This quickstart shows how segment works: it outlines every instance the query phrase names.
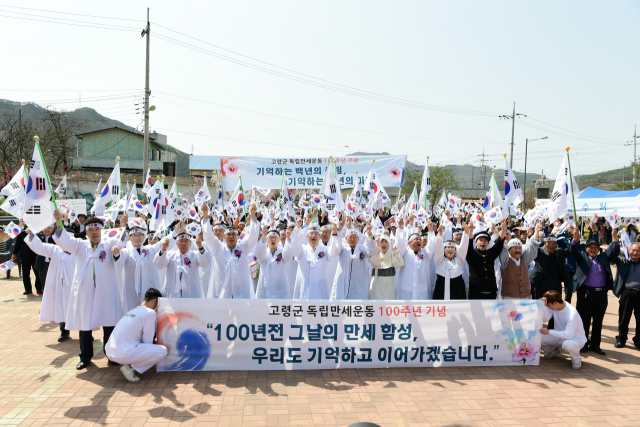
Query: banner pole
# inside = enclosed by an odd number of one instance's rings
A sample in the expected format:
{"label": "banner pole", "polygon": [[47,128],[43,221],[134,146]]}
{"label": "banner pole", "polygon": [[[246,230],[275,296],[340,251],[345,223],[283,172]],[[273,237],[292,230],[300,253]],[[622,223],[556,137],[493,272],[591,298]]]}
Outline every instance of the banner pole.
{"label": "banner pole", "polygon": [[244,192],[242,183],[241,176],[239,176],[240,189],[242,194],[243,200],[243,214],[246,218],[246,201],[244,196]]}
{"label": "banner pole", "polygon": [[573,180],[571,170],[569,154],[570,147],[567,146],[565,149],[567,153],[567,157],[569,169],[569,177],[571,185],[571,189],[573,206],[574,216],[574,221],[577,229],[578,226],[577,219],[577,213],[575,204],[575,200],[573,184]]}

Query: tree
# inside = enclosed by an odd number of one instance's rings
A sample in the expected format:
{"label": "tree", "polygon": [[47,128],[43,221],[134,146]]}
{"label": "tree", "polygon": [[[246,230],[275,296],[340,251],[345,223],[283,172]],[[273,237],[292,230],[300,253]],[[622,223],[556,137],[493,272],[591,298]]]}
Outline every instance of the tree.
{"label": "tree", "polygon": [[58,111],[47,108],[42,111],[41,124],[42,128],[40,137],[42,153],[48,165],[48,172],[51,174],[57,174],[59,169],[65,173],[72,169],[69,160],[75,157],[78,142],[75,136],[81,128],[82,124],[80,120],[75,118],[65,111]]}
{"label": "tree", "polygon": [[[430,166],[431,190],[428,195],[431,206],[437,203],[444,188],[448,192],[458,190],[459,185],[455,176],[452,168],[436,165]],[[415,183],[418,195],[421,190],[421,185],[423,170],[419,170],[414,168],[406,168],[404,182],[402,189],[402,194],[410,195],[413,189]]]}
{"label": "tree", "polygon": [[27,119],[21,119],[18,113],[6,110],[0,114],[0,173],[1,171],[0,181],[3,187],[10,180],[22,164],[23,159],[28,161],[32,155],[34,146],[33,137],[37,132],[38,128],[36,124]]}
{"label": "tree", "polygon": [[[636,162],[631,162],[630,166],[632,171],[632,176],[630,180],[626,181],[614,182],[612,189],[614,191],[622,191],[635,189],[640,187],[640,180],[638,176],[640,172],[640,166],[639,162],[635,161]],[[635,175],[636,181],[634,184],[633,180],[633,175]]]}

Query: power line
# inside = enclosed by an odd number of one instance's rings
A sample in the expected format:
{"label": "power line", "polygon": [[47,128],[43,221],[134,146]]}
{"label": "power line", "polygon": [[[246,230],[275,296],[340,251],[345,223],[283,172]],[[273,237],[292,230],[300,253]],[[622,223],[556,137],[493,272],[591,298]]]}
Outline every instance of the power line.
{"label": "power line", "polygon": [[[32,21],[59,24],[73,26],[92,28],[113,30],[120,31],[132,31],[139,32],[139,29],[131,27],[120,27],[107,24],[91,23],[95,25],[76,24],[65,22],[60,22],[48,20],[39,19],[16,16],[1,15],[0,13],[0,17]],[[14,13],[16,12],[5,11],[1,12],[8,13]],[[60,19],[58,18],[49,18],[52,19]]]}
{"label": "power line", "polygon": [[136,19],[132,19],[113,17],[101,16],[80,14],[68,12],[64,12],[31,8],[7,5],[0,4],[0,7],[5,7],[9,8],[26,10],[43,12],[50,13],[62,14],[67,15],[89,17],[103,19],[108,19],[126,21],[141,22],[145,22],[144,20]]}
{"label": "power line", "polygon": [[[192,50],[230,62],[270,74],[318,87],[363,98],[399,105],[411,107],[420,109],[466,115],[485,116],[496,116],[497,113],[472,110],[468,110],[423,103],[390,96],[368,91],[337,83],[305,74],[267,63],[266,64],[298,74],[303,77],[288,74],[284,72],[271,69],[207,50],[166,36],[155,32],[155,36],[164,41]],[[252,58],[251,59],[260,62],[265,62]],[[238,55],[245,56],[241,54],[235,53]]]}
{"label": "power line", "polygon": [[158,130],[173,132],[206,137],[217,138],[235,141],[254,143],[264,145],[280,146],[292,148],[300,148],[316,150],[331,152],[344,152],[346,153],[354,150],[346,150],[326,149],[314,147],[302,147],[298,145],[293,146],[284,144],[270,143],[262,141],[249,140],[215,135],[195,133],[171,129],[163,128],[154,128]]}
{"label": "power line", "polygon": [[277,115],[251,110],[221,104],[182,96],[159,91],[154,91],[157,93],[179,98],[183,99],[226,108],[272,117],[295,121],[305,123],[341,129],[370,133],[408,138],[430,140],[450,142],[470,143],[477,144],[501,144],[501,143],[478,141],[472,141],[456,140],[435,138],[431,138],[419,136],[408,135],[389,133],[369,130],[349,127],[330,124],[311,121],[289,117]]}

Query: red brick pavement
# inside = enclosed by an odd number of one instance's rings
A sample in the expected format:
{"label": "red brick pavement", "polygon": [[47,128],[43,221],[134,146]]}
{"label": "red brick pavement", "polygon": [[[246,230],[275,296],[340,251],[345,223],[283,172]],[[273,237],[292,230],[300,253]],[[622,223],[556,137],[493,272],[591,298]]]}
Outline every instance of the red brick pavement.
{"label": "red brick pavement", "polygon": [[[1,280],[0,286],[0,425],[41,426],[116,426],[131,427],[152,426],[347,426],[360,420],[387,426],[640,426],[640,382],[639,351],[634,348],[617,349],[613,347],[617,317],[618,300],[611,295],[603,333],[603,348],[608,352],[605,357],[589,353],[583,359],[582,371],[573,371],[566,355],[550,360],[542,360],[540,366],[418,369],[386,369],[278,372],[239,372],[145,373],[139,383],[128,383],[117,368],[108,368],[104,354],[100,353],[89,370],[75,371],[79,350],[76,332],[68,342],[57,343],[58,325],[38,322],[40,297],[23,297],[20,279]],[[101,331],[94,333],[96,353],[101,350]]]}

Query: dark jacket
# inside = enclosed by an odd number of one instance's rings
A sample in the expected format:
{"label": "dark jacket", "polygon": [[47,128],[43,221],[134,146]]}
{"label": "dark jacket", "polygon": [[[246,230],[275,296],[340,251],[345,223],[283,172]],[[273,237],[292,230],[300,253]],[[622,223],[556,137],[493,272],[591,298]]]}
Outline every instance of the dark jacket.
{"label": "dark jacket", "polygon": [[[34,266],[34,270],[41,270],[43,267],[45,263],[45,257],[40,255],[36,255],[36,258]],[[45,241],[45,237],[43,233],[39,233],[35,236],[38,238],[43,242]],[[55,243],[54,239],[50,236],[47,242],[51,244],[56,244]]]}
{"label": "dark jacket", "polygon": [[[571,253],[577,262],[577,267],[573,283],[573,291],[576,292],[583,284],[589,272],[593,262],[590,256],[585,252],[579,252],[578,244],[571,244]],[[618,256],[620,252],[620,246],[617,242],[610,244],[606,252],[598,254],[596,258],[604,267],[606,272],[606,283],[605,287],[608,289],[613,289],[613,278],[610,265]]]}
{"label": "dark jacket", "polygon": [[474,242],[471,238],[469,241],[469,246],[466,258],[469,266],[469,277],[470,287],[477,287],[483,291],[497,289],[497,285],[494,265],[494,261],[499,257],[504,245],[504,239],[498,237],[493,246],[485,251],[481,251],[474,247]]}
{"label": "dark jacket", "polygon": [[15,244],[13,248],[13,254],[17,255],[20,261],[25,262],[35,262],[36,257],[37,255],[29,247],[24,241],[27,236],[27,234],[23,229],[16,238]]}
{"label": "dark jacket", "polygon": [[[627,277],[633,265],[631,259],[617,257],[612,260],[613,263],[617,265],[617,271],[614,282],[613,287],[613,291],[614,295],[619,297],[622,291],[625,287]],[[636,268],[640,268],[640,262],[636,264]]]}
{"label": "dark jacket", "polygon": [[550,254],[542,244],[538,249],[538,254],[535,260],[535,266],[531,274],[530,279],[533,288],[538,287],[542,282],[545,275],[545,272],[549,264],[550,257],[555,256],[559,271],[560,279],[566,285],[569,281],[564,260],[571,254],[571,248],[563,248],[557,247],[553,254]]}

